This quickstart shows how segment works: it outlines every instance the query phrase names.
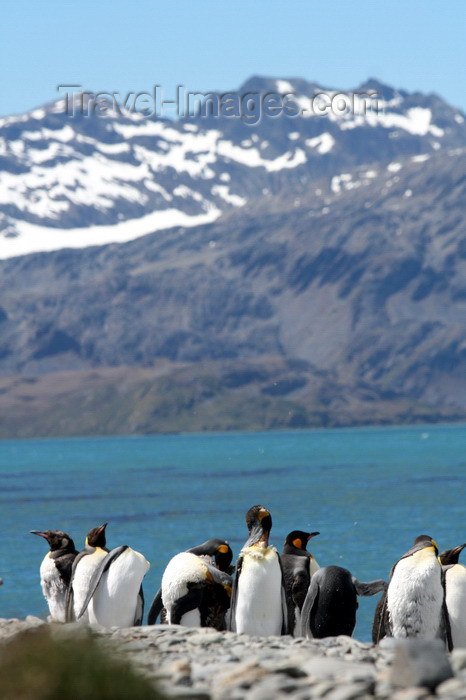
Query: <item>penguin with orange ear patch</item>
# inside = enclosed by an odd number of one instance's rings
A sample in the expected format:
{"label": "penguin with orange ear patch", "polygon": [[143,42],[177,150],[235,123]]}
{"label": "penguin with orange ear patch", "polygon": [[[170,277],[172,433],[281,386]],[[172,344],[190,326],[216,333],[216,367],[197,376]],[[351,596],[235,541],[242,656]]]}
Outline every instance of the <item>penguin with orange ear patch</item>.
{"label": "penguin with orange ear patch", "polygon": [[246,520],[249,536],[240,553],[236,567],[236,574],[233,589],[229,625],[230,630],[251,635],[266,636],[287,634],[287,610],[283,576],[280,560],[277,550],[269,544],[269,536],[272,525],[272,520],[269,510],[259,505],[255,505],[246,512]]}
{"label": "penguin with orange ear patch", "polygon": [[282,553],[280,558],[284,577],[288,616],[288,633],[293,635],[297,634],[300,628],[300,619],[301,611],[309,586],[312,575],[318,570],[319,566],[313,556],[306,548],[308,541],[321,533],[317,532],[310,533],[298,530],[294,530],[287,535]]}
{"label": "penguin with orange ear patch", "polygon": [[[231,580],[225,579],[224,585],[214,581],[212,585],[207,585],[211,582],[208,577],[206,583],[201,576],[201,586],[197,585],[197,592],[191,594],[184,600],[186,613],[193,609],[198,611],[190,617],[198,624],[222,630],[225,628],[225,614],[230,606]],[[233,554],[227,540],[212,538],[190,549],[185,553],[196,555],[206,562],[211,564],[220,571],[228,575],[232,574],[235,568],[231,566]],[[155,595],[148,614],[147,625],[155,625],[160,614],[162,624],[168,622],[168,613],[164,605],[162,595],[162,588],[160,588]],[[193,557],[184,557],[176,559],[188,564],[183,576],[180,571],[176,571],[175,577],[186,584],[186,590],[181,589],[181,598],[188,593],[189,586],[195,582],[190,580],[192,575],[196,576],[197,567],[193,567]],[[188,618],[178,620],[174,606],[180,606],[179,598],[171,596],[168,590],[171,586],[170,577],[165,575],[166,600],[168,595],[172,609],[171,618],[182,624],[187,624]],[[170,568],[174,573],[176,569],[174,562]],[[190,603],[193,607],[189,607]]]}
{"label": "penguin with orange ear patch", "polygon": [[426,639],[442,638],[451,651],[452,647],[450,624],[445,599],[442,568],[438,560],[438,545],[429,535],[419,535],[412,546],[392,567],[388,588],[380,600],[375,612],[373,628],[373,642],[378,643],[384,636],[391,636],[395,638],[418,637]]}
{"label": "penguin with orange ear patch", "polygon": [[109,551],[106,547],[106,541],[105,530],[108,523],[105,523],[101,526],[95,527],[88,532],[85,542],[85,548],[78,554],[74,560],[71,573],[71,578],[67,592],[66,609],[66,622],[76,621],[81,618],[85,622],[89,622],[89,616],[87,610],[80,616],[80,612],[82,608],[88,592],[93,573],[100,563],[107,555]]}

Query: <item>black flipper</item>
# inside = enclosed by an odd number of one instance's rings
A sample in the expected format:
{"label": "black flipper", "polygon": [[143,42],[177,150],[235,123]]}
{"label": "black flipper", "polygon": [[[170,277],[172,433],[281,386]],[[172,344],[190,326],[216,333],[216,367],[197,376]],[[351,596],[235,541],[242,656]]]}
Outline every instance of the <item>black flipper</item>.
{"label": "black flipper", "polygon": [[189,590],[187,594],[176,600],[170,612],[170,624],[175,624],[179,625],[184,614],[185,614],[195,609],[200,607],[203,595],[203,585],[199,586],[197,584]]}
{"label": "black flipper", "polygon": [[444,595],[443,600],[442,607],[441,630],[442,636],[447,646],[449,652],[451,652],[454,648],[451,630],[451,628],[448,610],[446,603],[446,572],[450,567],[443,567],[442,565],[441,579]]}
{"label": "black flipper", "polygon": [[112,549],[99,564],[95,569],[90,579],[88,592],[81,609],[76,619],[79,620],[85,612],[99,584],[103,574],[107,571],[110,566],[122,553],[128,549],[127,544],[119,547]]}
{"label": "black flipper", "polygon": [[237,598],[238,583],[241,573],[243,558],[240,554],[236,566],[236,573],[233,584],[232,591],[230,610],[229,618],[227,628],[230,631],[236,632],[236,622],[235,618]]}
{"label": "black flipper", "polygon": [[383,638],[390,635],[390,630],[387,603],[387,593],[386,589],[377,604],[374,615],[372,630],[372,640],[374,644],[378,644]]}
{"label": "black flipper", "polygon": [[136,610],[135,615],[134,626],[141,626],[143,621],[144,609],[145,602],[144,597],[143,588],[142,583],[138,594]]}
{"label": "black flipper", "polygon": [[160,588],[157,592],[153,600],[150,608],[148,613],[147,624],[150,625],[155,625],[158,617],[164,607],[162,599],[162,589]]}
{"label": "black flipper", "polygon": [[67,590],[65,601],[65,622],[69,623],[75,621],[74,614],[74,599],[73,582],[76,569],[79,562],[86,556],[92,553],[95,550],[82,550],[76,557],[73,562],[71,570],[71,575],[69,584]]}
{"label": "black flipper", "polygon": [[65,623],[69,623],[74,621],[74,614],[73,610],[74,606],[74,594],[71,582],[67,590],[65,600]]}
{"label": "black flipper", "polygon": [[375,594],[386,591],[388,587],[388,583],[381,579],[371,581],[367,582],[359,582],[353,575],[352,580],[354,585],[357,593],[357,595],[364,597],[375,595]]}
{"label": "black flipper", "polygon": [[300,633],[302,637],[308,637],[312,638],[312,635],[310,627],[310,621],[312,610],[315,604],[317,604],[319,595],[318,570],[311,578],[310,584],[306,596],[301,612],[301,628]]}
{"label": "black flipper", "polygon": [[281,574],[281,598],[282,618],[282,622],[281,635],[286,635],[288,632],[288,606],[286,593],[284,573],[282,564],[281,559],[277,552],[277,556],[280,568]]}

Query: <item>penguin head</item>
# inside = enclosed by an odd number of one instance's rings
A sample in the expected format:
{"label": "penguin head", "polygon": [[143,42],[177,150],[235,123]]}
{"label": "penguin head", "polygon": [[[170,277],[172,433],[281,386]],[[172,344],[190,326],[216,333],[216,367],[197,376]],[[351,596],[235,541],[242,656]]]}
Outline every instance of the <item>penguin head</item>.
{"label": "penguin head", "polygon": [[272,519],[269,511],[265,508],[259,505],[255,505],[248,510],[246,514],[246,522],[250,536],[244,546],[252,546],[264,543],[268,547],[268,540],[272,525]]}
{"label": "penguin head", "polygon": [[86,547],[97,548],[95,547],[105,548],[106,542],[105,530],[108,523],[104,523],[104,524],[98,527],[91,529],[88,533],[86,539]]}
{"label": "penguin head", "polygon": [[233,553],[228,543],[226,542],[220,542],[217,547],[214,554],[215,563],[220,571],[230,573],[230,568],[231,562],[233,558]]}
{"label": "penguin head", "polygon": [[436,542],[430,536],[426,535],[419,535],[415,540],[413,549],[416,548],[416,552],[420,550],[427,547],[434,547],[437,556],[438,554],[438,546]]}
{"label": "penguin head", "polygon": [[217,538],[213,538],[187,551],[199,555],[208,555],[213,558],[218,569],[229,573],[230,565],[233,557],[233,553],[227,541]]}
{"label": "penguin head", "polygon": [[291,553],[295,550],[306,551],[306,546],[309,540],[314,537],[320,534],[320,532],[314,532],[310,533],[298,530],[294,530],[288,534],[285,540],[284,545],[284,552]]}
{"label": "penguin head", "polygon": [[466,543],[455,548],[443,551],[439,556],[439,562],[444,566],[453,565],[458,564],[460,554],[462,550],[466,547]]}
{"label": "penguin head", "polygon": [[430,536],[426,535],[421,535],[416,538],[413,546],[403,555],[402,559],[407,557],[412,556],[425,549],[432,548],[434,551],[435,558],[438,556],[438,546],[436,542]]}
{"label": "penguin head", "polygon": [[40,536],[47,540],[51,551],[56,551],[60,550],[69,551],[75,551],[74,543],[68,534],[62,531],[55,530],[39,531],[34,530],[29,533]]}

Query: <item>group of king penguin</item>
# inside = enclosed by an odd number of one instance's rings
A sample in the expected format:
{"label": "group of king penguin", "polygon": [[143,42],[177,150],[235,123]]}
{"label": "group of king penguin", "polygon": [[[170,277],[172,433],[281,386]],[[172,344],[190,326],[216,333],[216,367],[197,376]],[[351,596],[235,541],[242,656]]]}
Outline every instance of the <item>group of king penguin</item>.
{"label": "group of king penguin", "polygon": [[84,550],[78,552],[71,537],[63,531],[53,530],[30,532],[46,539],[50,548],[40,566],[41,587],[48,604],[50,615],[49,620],[55,622],[81,622],[93,625],[125,627],[142,624],[144,605],[142,580],[151,566],[142,554],[125,545],[113,549],[109,551],[106,546],[106,523],[89,531],[86,538]]}
{"label": "group of king penguin", "polygon": [[[194,627],[208,627],[259,636],[289,635],[313,638],[352,634],[356,625],[357,597],[382,593],[375,612],[372,633],[374,644],[387,636],[396,638],[417,637],[426,639],[441,638],[449,650],[455,647],[466,647],[466,567],[459,563],[459,557],[466,544],[439,553],[437,543],[427,535],[418,536],[413,545],[392,567],[388,583],[381,579],[362,583],[346,569],[338,566],[320,567],[307,548],[309,540],[321,533],[293,530],[287,535],[281,556],[269,542],[272,523],[270,511],[256,504],[245,513],[248,536],[234,567],[232,550],[226,540],[212,539],[176,555],[168,563],[148,614],[148,625],[156,624],[158,617],[164,624]],[[105,524],[91,530],[86,537],[85,548],[78,553],[71,538],[65,532],[53,530],[31,532],[46,539],[50,548],[40,567],[41,586],[49,607],[51,621],[64,622],[80,621],[93,625],[125,627],[142,624],[144,603],[142,580],[151,566],[144,556],[127,546],[106,549]]]}

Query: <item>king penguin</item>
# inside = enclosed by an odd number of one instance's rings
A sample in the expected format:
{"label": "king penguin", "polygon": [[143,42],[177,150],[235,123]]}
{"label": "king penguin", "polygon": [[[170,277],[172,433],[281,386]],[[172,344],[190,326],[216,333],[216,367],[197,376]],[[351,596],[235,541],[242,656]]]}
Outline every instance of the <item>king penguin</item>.
{"label": "king penguin", "polygon": [[[225,611],[229,606],[232,580],[229,574],[220,570],[212,564],[208,557],[198,555],[190,551],[177,554],[169,562],[162,576],[161,593],[161,602],[166,611],[167,623],[171,625],[179,624],[188,627],[200,627],[210,626],[208,616],[212,600],[219,600]],[[153,612],[154,603],[150,611]]]}
{"label": "king penguin", "polygon": [[80,614],[88,593],[92,575],[99,564],[107,555],[105,530],[108,523],[106,523],[101,526],[95,527],[88,532],[85,542],[85,548],[78,554],[73,563],[70,582],[67,595],[67,604],[66,621],[71,622],[80,619],[84,622],[89,622],[88,610]]}
{"label": "king penguin", "polygon": [[302,608],[301,619],[301,635],[310,638],[321,638],[342,635],[352,636],[356,623],[356,611],[358,607],[357,596],[370,596],[383,591],[387,588],[387,583],[381,579],[368,582],[360,582],[347,569],[337,566],[329,566],[320,569],[312,576],[307,594]]}
{"label": "king penguin", "polygon": [[321,533],[317,532],[310,533],[298,530],[293,530],[286,537],[282,553],[280,557],[284,577],[288,616],[287,622],[288,626],[288,633],[294,635],[299,632],[301,624],[300,619],[301,611],[309,586],[311,578],[316,571],[320,568],[312,554],[307,551],[306,545],[310,539]]}
{"label": "king penguin", "polygon": [[392,567],[387,591],[380,600],[375,612],[373,628],[373,642],[378,643],[384,636],[391,636],[395,638],[418,637],[426,639],[441,638],[451,651],[452,646],[449,621],[445,601],[445,592],[442,583],[442,570],[438,558],[438,546],[432,538],[426,535],[417,536],[413,546]]}
{"label": "king penguin", "polygon": [[452,641],[454,648],[466,648],[466,567],[459,563],[459,557],[462,550],[466,547],[466,543],[455,548],[442,552],[439,556],[439,560],[442,565],[444,575],[445,593],[446,605],[450,622]]}
{"label": "king penguin", "polygon": [[73,563],[78,554],[73,541],[67,533],[57,530],[37,531],[32,529],[31,534],[40,536],[47,540],[51,550],[45,556],[40,567],[40,576],[42,592],[48,604],[50,615],[50,621],[61,622],[66,622],[66,596],[71,577]]}
{"label": "king penguin", "polygon": [[[210,626],[220,630],[224,629],[224,624],[225,613],[230,605],[230,584],[221,584],[205,587],[202,599],[202,612],[200,610],[201,626]],[[233,554],[227,541],[217,538],[212,538],[186,551],[201,557],[209,557],[205,560],[216,566],[218,570],[231,575],[235,569],[231,565]],[[162,588],[160,588],[154,598],[149,611],[147,623],[151,625],[155,625],[159,614],[163,623],[168,621],[167,611],[164,607],[162,597]],[[188,569],[186,573],[187,583],[190,575]],[[188,562],[193,561],[188,558]]]}
{"label": "king penguin", "polygon": [[233,588],[229,625],[230,630],[253,635],[267,636],[287,634],[287,610],[283,576],[279,557],[276,549],[268,543],[270,533],[272,526],[272,519],[268,509],[256,504],[247,511],[246,520],[249,536],[240,553],[236,567],[236,575]]}
{"label": "king penguin", "polygon": [[[87,612],[89,624],[107,627],[128,627],[142,624],[144,601],[142,586],[142,581],[150,566],[144,555],[124,545],[105,552],[105,556],[99,556],[99,561],[92,571],[80,610],[75,604],[75,615],[77,620],[82,619]],[[76,587],[76,577],[73,585]]]}

